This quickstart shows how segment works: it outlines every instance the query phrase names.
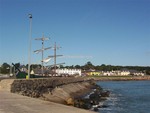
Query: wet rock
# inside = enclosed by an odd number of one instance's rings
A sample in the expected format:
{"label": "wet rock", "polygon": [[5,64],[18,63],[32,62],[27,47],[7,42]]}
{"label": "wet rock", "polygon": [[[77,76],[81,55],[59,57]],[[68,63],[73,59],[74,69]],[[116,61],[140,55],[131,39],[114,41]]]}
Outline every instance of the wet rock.
{"label": "wet rock", "polygon": [[109,106],[105,105],[99,105],[100,102],[106,100],[107,98],[108,97],[109,97],[110,92],[108,91],[103,91],[103,89],[97,85],[95,85],[94,88],[94,92],[90,94],[88,99],[83,98],[76,100],[74,106],[77,107],[86,109],[90,109],[93,108],[93,111],[98,111],[98,108],[105,108]]}
{"label": "wet rock", "polygon": [[97,112],[98,110],[99,112],[99,110],[96,106],[93,110]]}
{"label": "wet rock", "polygon": [[93,101],[98,100],[100,100],[100,95],[98,93],[94,93],[90,95],[89,98],[89,99]]}
{"label": "wet rock", "polygon": [[86,109],[91,109],[92,105],[90,101],[90,99],[77,99],[76,101],[75,99],[74,106],[76,107]]}
{"label": "wet rock", "polygon": [[105,91],[101,92],[101,97],[109,97],[110,93],[110,91]]}
{"label": "wet rock", "polygon": [[98,108],[106,108],[110,106],[107,105],[99,105]]}

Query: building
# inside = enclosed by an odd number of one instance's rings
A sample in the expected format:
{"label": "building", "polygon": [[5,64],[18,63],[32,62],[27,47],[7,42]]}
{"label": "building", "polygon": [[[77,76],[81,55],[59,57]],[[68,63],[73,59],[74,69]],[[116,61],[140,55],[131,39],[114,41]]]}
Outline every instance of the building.
{"label": "building", "polygon": [[100,76],[101,74],[101,72],[99,71],[90,71],[85,73],[87,74],[85,75],[92,76]]}
{"label": "building", "polygon": [[138,71],[134,70],[130,70],[130,74],[134,76],[144,76],[145,74],[145,73]]}
{"label": "building", "polygon": [[68,69],[64,68],[66,69],[56,69],[56,73],[60,76],[60,75],[64,76],[62,75],[74,76],[72,75],[77,75],[81,76],[81,69]]}
{"label": "building", "polygon": [[114,73],[110,71],[105,71],[107,72],[102,72],[102,75],[106,76],[110,76],[114,75]]}
{"label": "building", "polygon": [[130,72],[127,70],[120,70],[122,71],[119,70],[117,71],[112,71],[113,75],[120,76],[126,76],[130,75]]}

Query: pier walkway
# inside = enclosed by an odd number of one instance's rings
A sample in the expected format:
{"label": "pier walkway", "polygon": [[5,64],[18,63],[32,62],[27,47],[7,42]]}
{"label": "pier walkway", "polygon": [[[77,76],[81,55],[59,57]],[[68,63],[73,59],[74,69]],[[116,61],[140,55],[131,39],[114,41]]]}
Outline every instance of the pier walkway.
{"label": "pier walkway", "polygon": [[0,80],[0,113],[94,113],[96,112],[89,111],[82,109],[76,108],[71,106],[67,106],[62,104],[52,103],[54,102],[45,101],[40,99],[28,97],[13,93],[10,92],[11,86],[14,80],[12,79],[7,79],[5,80]]}
{"label": "pier walkway", "polygon": [[11,93],[8,91],[1,89],[0,90],[0,113],[94,113],[94,112],[81,109],[75,108],[76,107],[67,106],[55,103],[42,100],[28,97],[16,94]]}

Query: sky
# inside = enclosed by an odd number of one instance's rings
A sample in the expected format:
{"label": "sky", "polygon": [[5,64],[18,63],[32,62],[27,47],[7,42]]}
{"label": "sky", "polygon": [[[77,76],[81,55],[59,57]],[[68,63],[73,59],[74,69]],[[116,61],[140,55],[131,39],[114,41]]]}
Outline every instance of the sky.
{"label": "sky", "polygon": [[[62,48],[57,50],[57,55],[63,55],[63,57],[57,58],[57,63],[65,62],[65,65],[84,65],[89,61],[95,65],[99,65],[103,64],[110,65],[135,66],[150,66],[150,0],[0,0],[0,64],[3,64],[4,62],[11,63],[16,63],[27,64],[28,62],[29,41],[30,37],[30,20],[27,14],[32,14],[32,28],[31,51],[31,63],[34,64],[40,63],[42,57],[41,53],[37,54],[32,52],[42,47],[42,42],[34,39],[44,37],[50,38],[50,40],[44,42],[44,47],[53,47],[55,42]],[[54,54],[54,50],[52,49],[44,51],[44,58],[48,58],[46,57]],[[50,60],[50,62],[43,65],[52,65],[54,60]]]}

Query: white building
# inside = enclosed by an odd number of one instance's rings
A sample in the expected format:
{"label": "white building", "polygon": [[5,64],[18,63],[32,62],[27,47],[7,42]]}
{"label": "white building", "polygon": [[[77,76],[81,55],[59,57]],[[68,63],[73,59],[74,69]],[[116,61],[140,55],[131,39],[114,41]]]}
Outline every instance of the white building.
{"label": "white building", "polygon": [[126,76],[130,75],[139,76],[144,76],[145,74],[141,72],[133,70],[128,70],[130,71],[127,70],[123,71],[117,70],[119,71],[112,71],[102,72],[103,75],[108,76]]}
{"label": "white building", "polygon": [[113,75],[113,73],[109,71],[105,72],[102,72],[104,76],[109,76]]}
{"label": "white building", "polygon": [[124,76],[130,75],[130,72],[128,71],[121,71],[117,74],[119,75]]}
{"label": "white building", "polygon": [[125,76],[130,75],[130,72],[128,71],[106,71],[108,72],[103,72],[102,71],[103,75],[108,76]]}
{"label": "white building", "polygon": [[56,73],[59,75],[77,75],[81,76],[81,69],[56,69]]}

